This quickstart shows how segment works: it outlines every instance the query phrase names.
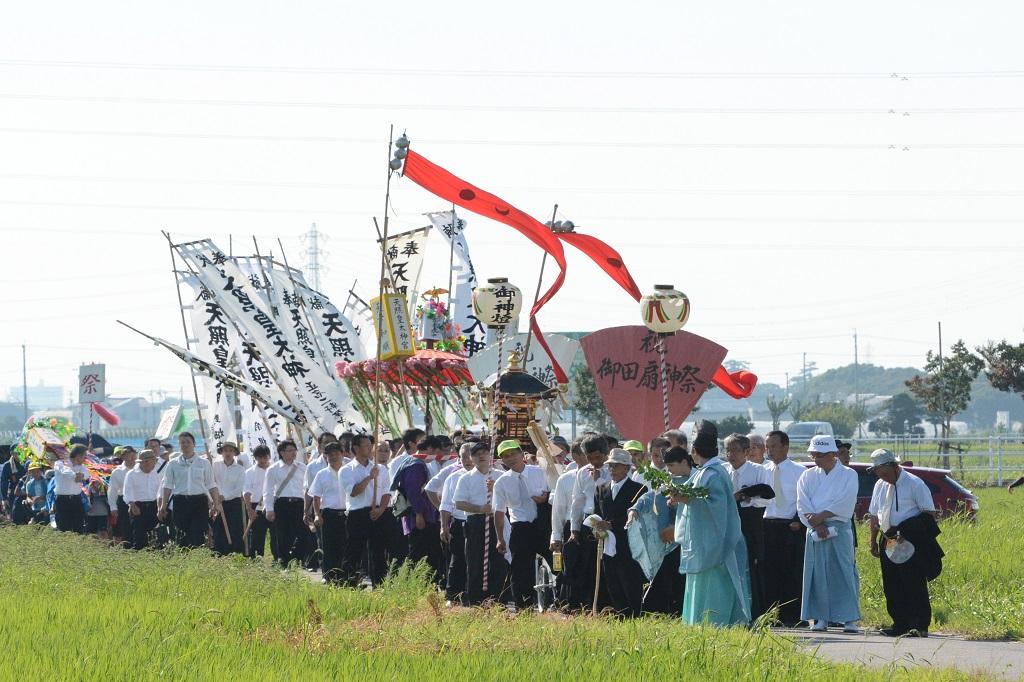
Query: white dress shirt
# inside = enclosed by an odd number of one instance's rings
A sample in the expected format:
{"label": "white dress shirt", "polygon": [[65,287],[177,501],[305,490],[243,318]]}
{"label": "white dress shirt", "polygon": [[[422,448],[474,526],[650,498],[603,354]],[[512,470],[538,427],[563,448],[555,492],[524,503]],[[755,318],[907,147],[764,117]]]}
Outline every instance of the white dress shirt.
{"label": "white dress shirt", "polygon": [[[55,495],[77,495],[83,492],[82,487],[83,483],[87,485],[90,478],[90,474],[87,468],[82,464],[71,465],[70,461],[58,460],[54,463],[55,479]],[[76,474],[82,474],[84,479],[80,482],[75,480]]]}
{"label": "white dress shirt", "polygon": [[122,495],[125,503],[140,502],[156,502],[160,493],[162,476],[156,472],[155,467],[151,472],[147,473],[136,467],[126,473]]}
{"label": "white dress shirt", "polygon": [[[771,486],[772,482],[771,476],[762,465],[747,461],[736,470],[727,462],[724,466],[729,473],[732,481],[734,493],[739,491],[744,487],[760,484],[765,484]],[[758,497],[738,502],[740,507],[767,507],[769,500]]]}
{"label": "white dress shirt", "polygon": [[543,470],[538,465],[526,465],[521,473],[517,473],[510,470],[505,472],[496,480],[493,490],[493,508],[495,512],[503,512],[508,511],[512,523],[525,522],[533,522],[537,516],[537,502],[531,498],[547,492],[548,487]]}
{"label": "white dress shirt", "polygon": [[264,511],[263,496],[265,478],[267,469],[260,468],[259,466],[254,466],[246,470],[243,487],[243,494],[250,494],[250,501],[257,504],[257,511]]}
{"label": "white dress shirt", "polygon": [[[460,477],[456,485],[453,499],[456,504],[460,502],[468,503],[477,506],[487,505],[489,495],[486,484],[487,480],[497,480],[503,473],[492,469],[485,475],[475,468]],[[479,514],[467,512],[467,517]]]}
{"label": "white dress shirt", "polygon": [[321,497],[321,508],[336,510],[345,510],[347,499],[340,476],[340,468],[337,472],[328,466],[319,470],[308,489],[308,494],[312,497]]}
{"label": "white dress shirt", "polygon": [[552,527],[551,542],[563,541],[563,532],[564,524],[569,518],[572,499],[572,493],[575,482],[576,469],[563,473],[557,480],[555,488],[550,498],[552,508],[551,523]]}
{"label": "white dress shirt", "polygon": [[107,498],[109,507],[113,511],[117,511],[117,497],[123,495],[125,477],[130,469],[123,463],[112,470],[108,480],[108,485]]}
{"label": "white dress shirt", "polygon": [[222,459],[214,462],[212,466],[215,483],[219,493],[224,500],[232,500],[241,497],[243,493],[246,467],[236,459],[231,466],[227,466]]}
{"label": "white dress shirt", "polygon": [[464,521],[467,513],[456,508],[454,502],[454,495],[457,484],[460,478],[469,471],[463,467],[453,472],[446,478],[443,486],[439,510],[450,513],[453,518]]}
{"label": "white dress shirt", "polygon": [[[303,481],[306,465],[296,459],[291,465],[286,465],[283,460],[279,460],[269,467],[265,476],[263,495],[264,509],[269,512],[273,511],[276,498],[281,497],[286,497],[302,499],[304,495],[304,485]],[[295,471],[284,487],[279,490],[293,468]]]}
{"label": "white dress shirt", "polygon": [[216,487],[211,463],[204,457],[195,454],[189,458],[180,457],[172,460],[164,469],[164,477],[163,488],[171,490],[173,495],[206,495],[210,489]]}
{"label": "white dress shirt", "polygon": [[[366,465],[360,464],[358,460],[354,458],[341,468],[341,479],[343,488],[346,495],[348,511],[352,511],[380,505],[384,497],[390,495],[391,480],[388,467],[369,460]],[[356,486],[370,475],[373,467],[378,467],[376,490],[376,500],[373,499],[374,484],[371,480],[359,495],[352,496],[352,492]]]}
{"label": "white dress shirt", "polygon": [[307,462],[303,480],[303,487],[307,494],[311,486],[317,474],[322,470],[328,467],[328,462],[326,456],[319,456]]}
{"label": "white dress shirt", "polygon": [[788,458],[777,465],[769,459],[764,464],[765,469],[769,475],[776,497],[768,501],[763,518],[792,520],[797,514],[797,484],[801,476],[808,468]]}
{"label": "white dress shirt", "polygon": [[588,464],[574,472],[574,482],[571,501],[570,518],[570,527],[573,532],[579,531],[582,526],[582,521],[594,511],[594,500],[597,487],[610,479],[606,465],[599,470],[599,477],[595,480],[592,476],[593,466]]}
{"label": "white dress shirt", "polygon": [[875,484],[868,511],[872,515],[878,518],[883,532],[894,526],[898,526],[905,521],[922,513],[935,511],[934,499],[928,487],[920,478],[902,468],[894,486],[880,479]]}
{"label": "white dress shirt", "polygon": [[431,477],[424,487],[424,492],[429,492],[440,496],[443,491],[444,485],[448,477],[453,473],[460,470],[465,470],[461,460],[457,460],[439,469],[441,470]]}

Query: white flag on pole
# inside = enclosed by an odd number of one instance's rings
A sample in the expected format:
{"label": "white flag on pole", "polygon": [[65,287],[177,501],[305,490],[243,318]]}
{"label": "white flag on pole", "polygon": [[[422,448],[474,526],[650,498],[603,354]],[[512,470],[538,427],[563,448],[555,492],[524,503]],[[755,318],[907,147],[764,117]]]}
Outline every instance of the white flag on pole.
{"label": "white flag on pole", "polygon": [[400,234],[388,236],[384,251],[392,285],[396,293],[405,294],[410,303],[416,299],[430,225]]}
{"label": "white flag on pole", "polygon": [[451,298],[451,307],[454,317],[454,322],[458,324],[466,338],[465,352],[467,356],[472,357],[485,348],[488,341],[487,328],[473,315],[472,293],[478,283],[471,259],[465,234],[466,221],[458,217],[453,210],[425,214],[433,225],[451,246],[453,256],[452,269],[456,276],[454,288]]}

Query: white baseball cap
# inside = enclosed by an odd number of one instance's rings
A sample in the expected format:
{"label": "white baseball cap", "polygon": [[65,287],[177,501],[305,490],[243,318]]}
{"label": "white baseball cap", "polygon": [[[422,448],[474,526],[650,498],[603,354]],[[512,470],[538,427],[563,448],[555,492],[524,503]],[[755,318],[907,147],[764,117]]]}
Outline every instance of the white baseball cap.
{"label": "white baseball cap", "polygon": [[838,452],[834,437],[829,435],[816,435],[811,440],[807,451],[815,453],[834,453]]}

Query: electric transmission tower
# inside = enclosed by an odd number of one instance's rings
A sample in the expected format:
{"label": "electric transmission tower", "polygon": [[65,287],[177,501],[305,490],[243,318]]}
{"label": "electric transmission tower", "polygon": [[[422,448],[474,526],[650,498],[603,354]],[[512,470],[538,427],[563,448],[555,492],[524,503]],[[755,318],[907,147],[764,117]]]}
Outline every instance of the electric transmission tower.
{"label": "electric transmission tower", "polygon": [[305,251],[305,273],[310,284],[316,291],[322,291],[321,276],[326,270],[324,263],[328,254],[322,248],[323,242],[327,239],[326,235],[318,231],[317,226],[313,223],[309,231],[301,236]]}

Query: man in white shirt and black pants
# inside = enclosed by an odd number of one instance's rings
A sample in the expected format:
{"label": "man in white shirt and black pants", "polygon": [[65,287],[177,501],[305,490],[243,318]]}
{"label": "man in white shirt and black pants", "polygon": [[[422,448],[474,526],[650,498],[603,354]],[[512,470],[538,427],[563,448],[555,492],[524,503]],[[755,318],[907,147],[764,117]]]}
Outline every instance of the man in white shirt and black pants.
{"label": "man in white shirt and black pants", "polygon": [[770,608],[775,605],[779,605],[779,622],[788,627],[795,627],[800,621],[800,614],[804,555],[805,529],[797,513],[797,484],[806,467],[789,458],[789,436],[783,431],[777,430],[769,433],[766,438],[768,460],[764,465],[772,482],[775,497],[769,501],[764,514],[764,561],[762,567],[765,605]]}
{"label": "man in white shirt and black pants", "polygon": [[746,542],[751,593],[751,618],[756,619],[766,611],[768,605],[765,600],[762,573],[765,547],[763,514],[768,502],[774,495],[769,474],[760,464],[748,461],[751,440],[746,436],[736,433],[725,438],[724,442],[728,463],[725,467],[731,478],[741,524],[741,531]]}
{"label": "man in white shirt and black pants", "polygon": [[271,552],[276,560],[276,534],[272,525],[268,523],[263,503],[263,495],[266,472],[270,465],[271,454],[268,445],[259,445],[254,448],[252,453],[255,463],[252,467],[245,472],[245,481],[243,489],[243,496],[246,507],[249,531],[248,557],[264,556],[267,532],[271,535]]}
{"label": "man in white shirt and black pants", "polygon": [[114,520],[112,535],[116,541],[127,543],[132,542],[131,523],[131,516],[123,497],[124,481],[127,473],[135,467],[136,461],[136,452],[132,446],[119,446],[114,448],[113,456],[122,460],[121,464],[116,467],[111,473],[108,480],[107,497],[108,505]]}
{"label": "man in white shirt and black pants", "polygon": [[169,505],[172,495],[174,501],[173,522],[179,533],[178,543],[180,547],[191,548],[205,546],[210,514],[210,499],[215,508],[219,507],[219,494],[213,476],[212,463],[204,457],[196,456],[194,437],[186,431],[178,436],[182,456],[171,460],[164,470],[164,481],[160,508],[157,515],[160,520],[166,520],[169,513]]}
{"label": "man in white shirt and black pants", "polygon": [[294,441],[286,440],[278,444],[279,460],[269,467],[266,473],[263,496],[267,522],[274,524],[277,541],[277,557],[284,568],[293,560],[302,560],[306,553],[306,537],[310,534],[304,524],[304,486],[303,481],[306,464],[296,461],[297,447]]}
{"label": "man in white shirt and black pants", "polygon": [[366,434],[355,434],[351,441],[353,459],[343,466],[340,472],[341,484],[346,497],[348,543],[346,548],[342,571],[345,580],[351,587],[358,584],[358,572],[366,559],[371,585],[377,587],[383,580],[387,571],[386,554],[394,527],[394,520],[390,507],[390,480],[388,466],[371,461],[374,451],[374,438]]}
{"label": "man in white shirt and black pants", "polygon": [[465,525],[466,587],[463,603],[468,606],[477,605],[488,599],[498,599],[504,587],[508,564],[502,554],[497,551],[497,536],[493,523],[493,509],[491,501],[494,482],[501,473],[491,468],[492,457],[489,445],[479,442],[470,450],[476,467],[458,478],[454,495],[455,507],[467,514]]}
{"label": "man in white shirt and black pants", "polygon": [[90,480],[90,473],[84,465],[85,458],[88,451],[86,445],[76,444],[70,449],[68,461],[59,460],[54,463],[55,479],[55,508],[57,529],[61,531],[84,533],[85,513],[82,500],[82,484]]}
{"label": "man in white shirt and black pants", "polygon": [[[238,459],[238,448],[234,442],[223,442],[217,449],[222,458],[213,462],[213,474],[220,498],[222,519],[214,518],[212,524],[215,552],[222,556],[231,553],[244,553],[244,518],[242,497],[245,479],[245,467]],[[225,521],[230,534],[230,543],[225,532]]]}
{"label": "man in white shirt and black pants", "polygon": [[[883,589],[888,613],[893,620],[893,626],[881,630],[882,634],[895,637],[904,636],[927,637],[932,615],[927,583],[941,572],[941,560],[943,553],[936,540],[939,530],[935,520],[936,511],[932,495],[927,485],[919,478],[901,467],[895,455],[887,449],[877,449],[871,455],[872,469],[878,477],[869,506],[870,522],[870,552],[880,558]],[[912,543],[913,551],[909,559],[901,556],[908,548],[906,542]]]}
{"label": "man in white shirt and black pants", "polygon": [[493,509],[497,541],[496,549],[500,553],[505,553],[504,530],[506,511],[511,522],[511,532],[508,547],[512,554],[511,571],[511,587],[517,607],[524,608],[536,604],[536,555],[547,549],[542,544],[547,536],[539,533],[537,528],[538,504],[547,503],[549,490],[544,472],[539,466],[526,464],[524,454],[517,440],[504,440],[498,445],[497,452],[506,471],[495,481],[493,491]]}
{"label": "man in white shirt and black pants", "polygon": [[150,544],[151,535],[157,525],[157,511],[161,485],[161,476],[156,471],[157,454],[153,451],[146,449],[139,453],[138,466],[128,471],[125,477],[122,496],[132,519],[131,524],[132,537],[130,538],[132,549],[142,550]]}
{"label": "man in white shirt and black pants", "polygon": [[342,563],[345,552],[346,538],[346,498],[340,473],[343,463],[343,454],[342,445],[337,442],[330,442],[324,446],[323,454],[327,461],[327,466],[318,471],[308,488],[308,495],[312,498],[315,523],[319,531],[319,540],[322,553],[321,569],[324,584],[341,585],[343,576]]}

